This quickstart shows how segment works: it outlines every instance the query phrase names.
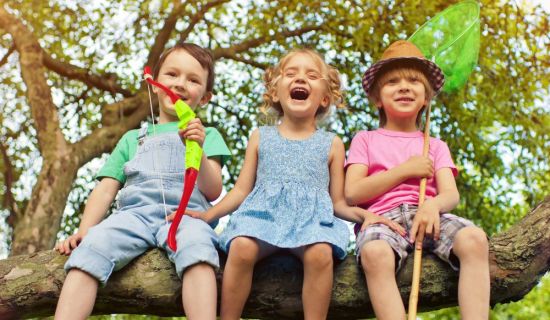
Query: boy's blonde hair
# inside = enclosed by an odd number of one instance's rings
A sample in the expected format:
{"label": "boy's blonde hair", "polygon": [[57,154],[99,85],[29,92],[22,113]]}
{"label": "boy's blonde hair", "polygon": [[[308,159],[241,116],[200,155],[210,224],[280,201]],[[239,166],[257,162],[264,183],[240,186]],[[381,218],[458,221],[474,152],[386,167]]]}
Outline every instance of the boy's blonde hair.
{"label": "boy's blonde hair", "polygon": [[[426,75],[423,66],[418,64],[412,63],[409,61],[396,61],[382,68],[374,80],[370,91],[368,97],[371,103],[377,107],[380,103],[380,90],[392,77],[396,76],[404,78],[409,78],[414,77],[419,79],[423,84],[425,88],[425,94],[428,104],[434,96],[435,92]],[[386,124],[387,118],[383,107],[377,108],[379,111],[379,126],[382,127]],[[427,106],[425,104],[418,113],[416,120],[416,126],[419,127],[421,126],[423,112]]]}
{"label": "boy's blonde hair", "polygon": [[[303,48],[299,49],[295,49],[284,55],[276,66],[267,69],[264,75],[264,84],[267,90],[263,94],[263,104],[260,110],[265,114],[275,111],[280,118],[283,114],[282,106],[277,102],[272,99],[276,92],[278,83],[282,76],[284,67],[292,57],[298,54],[307,54],[320,66],[322,78],[327,82],[328,95],[330,100],[329,105],[334,105],[338,108],[344,108],[343,93],[341,87],[340,75],[337,69],[327,64],[319,53],[310,49]],[[324,108],[320,107],[317,111],[316,115],[317,119],[321,119],[329,112],[329,107]]]}

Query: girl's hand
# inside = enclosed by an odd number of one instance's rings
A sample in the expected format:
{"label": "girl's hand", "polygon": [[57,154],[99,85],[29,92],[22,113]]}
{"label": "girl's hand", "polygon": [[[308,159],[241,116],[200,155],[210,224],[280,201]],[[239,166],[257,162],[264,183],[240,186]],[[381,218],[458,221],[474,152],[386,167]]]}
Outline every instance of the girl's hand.
{"label": "girl's hand", "polygon": [[85,235],[80,232],[78,232],[73,235],[70,236],[66,239],[56,244],[54,250],[58,251],[61,254],[68,255],[79,245],[81,241],[84,236]]}
{"label": "girl's hand", "polygon": [[361,227],[361,231],[365,230],[369,226],[375,224],[383,224],[387,226],[394,231],[398,233],[402,236],[406,235],[405,229],[399,224],[391,220],[381,216],[375,214],[367,210],[357,208],[363,211],[363,222]]}
{"label": "girl's hand", "polygon": [[[206,221],[206,216],[205,212],[201,212],[192,210],[186,210],[185,213],[185,215],[187,215],[193,218],[199,219]],[[167,216],[166,219],[169,222],[174,220],[176,213],[177,212],[173,212],[173,213]]]}
{"label": "girl's hand", "polygon": [[438,207],[433,199],[428,199],[419,207],[417,212],[413,220],[413,224],[411,230],[410,236],[410,240],[413,244],[417,240],[416,248],[421,250],[423,240],[425,235],[431,237],[435,240],[439,240],[440,232],[440,211]]}
{"label": "girl's hand", "polygon": [[202,147],[205,139],[205,135],[206,135],[204,126],[199,118],[195,118],[190,120],[187,126],[184,130],[179,130],[179,134],[183,141],[187,139],[195,141]]}
{"label": "girl's hand", "polygon": [[412,156],[405,162],[401,165],[405,173],[408,178],[432,178],[434,174],[434,170],[433,161],[429,157],[419,156]]}

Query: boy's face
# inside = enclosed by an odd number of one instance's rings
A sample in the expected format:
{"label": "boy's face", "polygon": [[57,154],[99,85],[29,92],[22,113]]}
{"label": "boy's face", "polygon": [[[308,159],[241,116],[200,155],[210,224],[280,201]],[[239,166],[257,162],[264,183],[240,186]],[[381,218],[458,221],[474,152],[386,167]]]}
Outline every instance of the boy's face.
{"label": "boy's face", "polygon": [[[198,61],[185,50],[180,49],[172,52],[168,55],[160,68],[157,81],[171,89],[176,94],[193,109],[208,102],[213,94],[206,91],[208,71],[204,69]],[[167,116],[172,119],[177,120],[177,116],[172,103],[168,95],[158,88],[153,87],[153,91],[158,95],[159,101],[160,117]]]}
{"label": "boy's face", "polygon": [[389,121],[393,118],[411,118],[414,122],[418,113],[422,107],[428,104],[425,87],[423,83],[417,75],[411,74],[405,75],[398,72],[390,72],[385,78],[380,90],[379,99],[377,103],[377,108],[383,108]]}
{"label": "boy's face", "polygon": [[281,71],[281,77],[277,85],[275,93],[272,100],[281,104],[284,113],[292,113],[292,116],[304,116],[315,115],[318,107],[328,107],[330,100],[327,94],[327,84],[323,77],[321,68],[311,56],[305,53],[297,53],[286,62]]}

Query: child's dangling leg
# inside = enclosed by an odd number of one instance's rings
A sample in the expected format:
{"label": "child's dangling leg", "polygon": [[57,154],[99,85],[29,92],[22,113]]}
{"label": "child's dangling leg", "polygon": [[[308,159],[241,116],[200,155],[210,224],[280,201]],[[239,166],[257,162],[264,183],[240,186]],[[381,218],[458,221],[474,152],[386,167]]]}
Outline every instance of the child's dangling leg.
{"label": "child's dangling leg", "polygon": [[68,273],[63,286],[56,309],[55,316],[55,320],[68,319],[86,319],[91,313],[93,309],[97,293],[98,285],[98,281],[93,277],[84,271],[77,269],[71,269]]}
{"label": "child's dangling leg", "polygon": [[183,275],[182,290],[182,301],[187,319],[193,320],[196,319],[216,319],[217,289],[216,277],[213,267],[206,263],[198,263],[186,269]]}
{"label": "child's dangling leg", "polygon": [[361,262],[366,278],[370,300],[376,315],[377,319],[392,319],[405,319],[405,310],[396,281],[395,272],[395,253],[389,244],[383,240],[373,240],[363,245],[360,251]]}
{"label": "child's dangling leg", "polygon": [[302,260],[304,268],[304,276],[302,292],[302,297],[304,312],[304,319],[326,319],[329,307],[333,282],[333,253],[331,245],[326,243],[316,243],[311,245],[291,250],[291,252],[297,256]]}
{"label": "child's dangling leg", "polygon": [[219,267],[219,260],[218,253],[216,249],[217,236],[213,229],[204,221],[184,215],[178,228],[176,237],[177,243],[177,251],[175,252],[168,248],[167,237],[169,232],[170,224],[163,224],[156,235],[157,241],[166,252],[170,260],[174,262],[178,274],[182,279],[182,302],[187,319],[192,320],[216,320],[217,292],[217,286],[215,268]]}
{"label": "child's dangling leg", "polygon": [[253,238],[245,237],[236,237],[231,242],[227,262],[225,266],[222,284],[221,319],[226,320],[239,320],[251,289],[253,270],[256,262],[278,250],[279,249],[266,243]]}
{"label": "child's dangling leg", "polygon": [[486,235],[483,230],[477,227],[471,226],[464,228],[457,232],[456,236],[453,242],[453,252],[460,261],[459,288],[458,297],[461,316],[464,319],[488,319],[489,315],[490,293],[490,281],[488,251],[488,243]]}

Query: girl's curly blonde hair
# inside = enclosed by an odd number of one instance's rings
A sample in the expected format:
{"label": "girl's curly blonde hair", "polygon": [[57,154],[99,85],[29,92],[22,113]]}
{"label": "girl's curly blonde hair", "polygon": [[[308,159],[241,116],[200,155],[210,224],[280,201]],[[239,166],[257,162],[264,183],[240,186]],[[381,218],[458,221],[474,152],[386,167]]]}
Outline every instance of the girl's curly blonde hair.
{"label": "girl's curly blonde hair", "polygon": [[[266,70],[264,76],[264,84],[267,90],[263,94],[263,102],[261,110],[266,115],[275,111],[280,118],[283,114],[282,107],[279,102],[274,102],[273,97],[276,92],[278,83],[282,76],[284,67],[292,57],[298,54],[307,54],[314,60],[321,70],[322,77],[327,83],[328,95],[330,99],[329,106],[334,105],[338,108],[344,108],[345,104],[343,98],[343,91],[341,85],[340,75],[337,69],[327,64],[319,53],[311,49],[303,48],[295,49],[283,56],[277,65]],[[328,112],[330,108],[318,108],[316,115],[316,119],[322,119]]]}

